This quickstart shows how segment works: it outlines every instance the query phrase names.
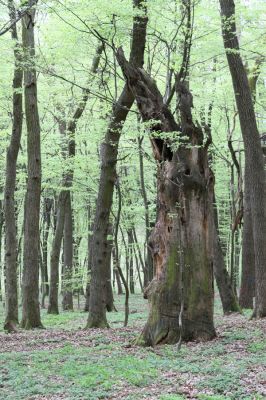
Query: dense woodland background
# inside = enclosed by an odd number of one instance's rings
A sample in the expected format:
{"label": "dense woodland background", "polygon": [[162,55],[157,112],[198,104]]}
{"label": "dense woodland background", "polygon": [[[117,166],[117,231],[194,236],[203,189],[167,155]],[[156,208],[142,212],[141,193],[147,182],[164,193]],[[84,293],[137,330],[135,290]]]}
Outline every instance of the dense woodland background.
{"label": "dense woodland background", "polygon": [[[70,329],[76,329],[78,324],[88,329],[114,327],[117,310],[119,323],[131,326],[130,339],[141,345],[173,344],[180,350],[181,342],[213,339],[232,324],[234,334],[247,323],[251,332],[265,329],[266,305],[266,192],[265,188],[266,132],[266,70],[265,47],[266,4],[264,0],[204,0],[146,1],[142,0],[82,1],[58,0],[17,2],[13,0],[2,0],[0,4],[0,169],[0,297],[2,304],[2,329],[24,337],[20,329],[42,328],[57,329],[62,314],[74,310],[73,317],[65,317]],[[232,393],[221,398],[262,398],[265,392],[249,388],[251,397]],[[231,314],[226,323],[214,322],[214,295],[220,313]],[[149,307],[149,313],[141,299],[143,295]],[[56,314],[53,320],[48,320],[46,314]],[[128,398],[143,398],[133,393]],[[116,340],[113,331],[109,341]]]}

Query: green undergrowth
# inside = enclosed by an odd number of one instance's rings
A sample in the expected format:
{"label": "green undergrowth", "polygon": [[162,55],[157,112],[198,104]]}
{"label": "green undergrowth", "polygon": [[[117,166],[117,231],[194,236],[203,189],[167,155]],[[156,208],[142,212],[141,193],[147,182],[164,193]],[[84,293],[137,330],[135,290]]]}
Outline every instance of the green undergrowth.
{"label": "green undergrowth", "polygon": [[[58,316],[47,316],[43,311],[43,322],[47,329],[40,335],[40,331],[29,332],[30,344],[23,346],[25,338],[9,335],[10,339],[17,338],[13,347],[9,352],[1,352],[5,347],[0,347],[0,400],[16,400],[63,399],[67,400],[90,399],[149,399],[176,400],[190,398],[209,400],[263,399],[258,385],[264,381],[263,372],[266,365],[266,344],[261,325],[249,324],[229,325],[233,318],[226,320],[226,326],[217,339],[207,343],[183,344],[180,351],[174,346],[167,345],[150,348],[130,347],[129,342],[140,330],[147,316],[141,295],[131,296],[131,310],[135,311],[130,316],[129,329],[123,329],[123,306],[121,298],[115,300],[119,312],[108,314],[113,330],[96,330],[82,333],[82,337],[74,340],[70,335],[85,325],[86,314],[80,311],[62,313]],[[255,372],[258,384],[245,384],[255,378],[248,378],[251,371]],[[221,311],[217,307],[216,312],[219,326],[223,325]],[[67,333],[60,340],[62,330]],[[5,334],[0,333],[0,344]],[[193,390],[193,396],[188,398],[188,393]]]}

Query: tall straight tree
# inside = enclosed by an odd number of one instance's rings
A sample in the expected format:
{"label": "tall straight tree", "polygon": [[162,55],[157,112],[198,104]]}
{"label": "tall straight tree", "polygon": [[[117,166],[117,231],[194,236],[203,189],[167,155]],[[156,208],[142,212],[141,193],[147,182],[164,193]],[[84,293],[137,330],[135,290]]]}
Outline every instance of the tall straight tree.
{"label": "tall straight tree", "polygon": [[[244,191],[244,218],[242,250],[242,264],[241,283],[239,297],[240,307],[252,309],[253,307],[253,299],[255,296],[255,257],[252,221],[251,205],[250,200],[250,192],[247,184]],[[255,107],[257,81],[259,77],[262,60],[259,56],[255,62],[255,66],[251,69],[246,67],[246,71],[250,75],[248,80],[254,106]],[[246,167],[244,178],[246,182],[248,179],[248,171]]]}
{"label": "tall straight tree", "polygon": [[[73,262],[73,236],[72,208],[70,188],[72,187],[74,174],[73,167],[70,167],[63,177],[62,189],[59,195],[57,210],[57,218],[55,234],[52,246],[50,269],[50,287],[48,313],[53,314],[59,314],[58,301],[59,269],[59,260],[63,235],[64,235],[67,243],[66,246],[68,247],[64,253],[64,270],[66,281],[71,278]],[[70,161],[75,157],[76,149],[76,143],[75,136],[77,124],[85,109],[89,96],[89,91],[84,90],[82,99],[78,105],[71,120],[66,125],[66,121],[62,119],[58,119],[59,125],[59,129],[63,136],[67,136],[68,143],[67,156]],[[73,305],[72,292],[63,285],[63,309],[73,309]],[[104,47],[100,44],[97,48],[95,57],[93,59],[91,71],[94,75],[96,73],[100,62],[100,58]]]}
{"label": "tall straight tree", "polygon": [[24,55],[24,84],[25,110],[27,130],[27,154],[28,158],[27,171],[27,186],[25,202],[24,227],[24,243],[22,293],[22,317],[21,326],[26,329],[42,327],[40,315],[39,294],[39,262],[40,240],[39,226],[40,206],[41,184],[41,164],[40,125],[38,109],[37,84],[35,64],[35,45],[34,32],[35,8],[30,8],[22,19],[22,40]]}
{"label": "tall straight tree", "polygon": [[240,53],[235,20],[235,5],[233,0],[220,0],[222,23],[222,29],[224,45],[227,59],[232,79],[241,128],[244,143],[245,155],[245,188],[249,193],[250,199],[251,213],[255,259],[255,307],[253,316],[259,318],[266,317],[266,248],[265,244],[266,232],[266,200],[264,164],[259,132],[257,126],[256,119],[252,97],[247,75]]}
{"label": "tall straight tree", "polygon": [[[110,123],[101,147],[101,167],[100,178],[94,223],[93,226],[93,233],[90,245],[91,275],[89,312],[87,328],[103,327],[107,327],[105,294],[107,283],[103,277],[107,277],[106,268],[111,268],[106,262],[108,255],[108,235],[109,221],[112,204],[114,186],[116,179],[116,167],[119,141],[123,124],[134,101],[134,97],[126,84],[121,94],[113,109],[110,119]],[[147,17],[145,13],[145,2],[142,0],[134,0],[133,2],[137,15],[134,16],[130,59],[133,64],[142,68],[144,61],[144,54],[146,35]]]}
{"label": "tall straight tree", "polygon": [[[11,29],[11,35],[14,42],[14,57],[15,63],[13,81],[13,113],[12,132],[9,146],[7,150],[6,161],[6,177],[4,199],[4,215],[6,227],[5,228],[5,252],[6,274],[6,310],[5,329],[9,331],[15,331],[18,320],[18,305],[17,282],[17,241],[16,218],[14,198],[16,182],[16,174],[17,160],[21,138],[23,117],[22,102],[22,94],[23,72],[21,64],[21,47],[18,41],[17,27],[15,23]],[[9,0],[8,5],[10,18],[11,22],[15,17],[15,9],[13,0]]]}

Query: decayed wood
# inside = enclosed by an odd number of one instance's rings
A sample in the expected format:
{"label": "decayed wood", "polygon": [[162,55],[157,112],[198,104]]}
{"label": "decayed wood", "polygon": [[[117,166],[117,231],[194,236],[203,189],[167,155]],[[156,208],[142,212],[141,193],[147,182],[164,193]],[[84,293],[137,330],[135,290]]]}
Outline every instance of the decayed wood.
{"label": "decayed wood", "polygon": [[[158,166],[158,210],[157,221],[150,238],[156,274],[147,291],[151,304],[150,314],[146,325],[137,342],[147,345],[178,342],[181,334],[183,340],[201,339],[206,340],[213,338],[215,334],[213,323],[213,281],[212,260],[211,256],[213,219],[212,215],[213,189],[214,178],[208,164],[207,152],[209,143],[208,138],[205,142],[202,130],[193,123],[191,110],[192,104],[192,95],[184,83],[179,82],[176,88],[178,99],[178,105],[181,125],[177,124],[172,114],[165,104],[155,82],[143,69],[137,68],[126,60],[122,49],[117,50],[117,58],[129,87],[133,94],[144,122],[149,122],[153,152]],[[179,317],[182,310],[182,327]]]}

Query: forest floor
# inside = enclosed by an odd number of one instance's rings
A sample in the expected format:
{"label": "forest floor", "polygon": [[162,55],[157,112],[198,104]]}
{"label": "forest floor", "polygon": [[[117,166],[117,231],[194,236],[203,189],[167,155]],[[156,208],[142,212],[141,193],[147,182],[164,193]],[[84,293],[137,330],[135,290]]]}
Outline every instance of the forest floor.
{"label": "forest floor", "polygon": [[[256,321],[247,319],[250,314],[223,316],[219,302],[215,305],[215,321],[217,332],[217,338],[211,342],[182,344],[181,351],[175,346],[165,345],[152,348],[142,348],[129,345],[130,341],[139,333],[147,317],[148,305],[141,295],[133,295],[130,301],[129,327],[123,328],[123,298],[114,298],[119,312],[107,314],[112,329],[83,331],[87,316],[83,311],[63,312],[58,316],[47,315],[46,310],[42,310],[42,319],[46,329],[8,334],[0,331],[0,400],[51,400],[62,399],[66,400],[123,399],[156,399],[167,400],[190,399],[220,400],[231,399],[266,399],[266,320]],[[4,312],[0,305],[0,330],[3,327]]]}

